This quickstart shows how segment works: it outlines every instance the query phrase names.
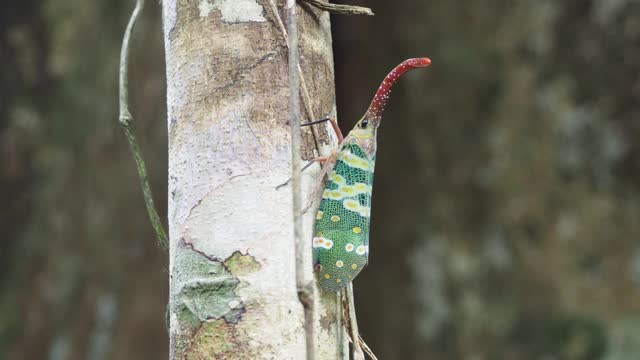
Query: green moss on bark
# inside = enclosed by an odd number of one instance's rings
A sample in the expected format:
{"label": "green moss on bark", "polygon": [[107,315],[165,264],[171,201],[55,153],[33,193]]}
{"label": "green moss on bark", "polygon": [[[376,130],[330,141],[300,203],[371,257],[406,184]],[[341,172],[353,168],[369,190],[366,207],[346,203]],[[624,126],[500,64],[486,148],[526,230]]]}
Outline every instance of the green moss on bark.
{"label": "green moss on bark", "polygon": [[224,355],[235,347],[235,325],[227,323],[223,320],[204,322],[193,338],[194,343],[197,344],[187,355],[187,359],[217,358],[224,358]]}
{"label": "green moss on bark", "polygon": [[229,271],[236,276],[246,275],[260,270],[261,266],[259,262],[252,256],[248,254],[244,255],[238,251],[236,251],[228,258],[225,260],[224,264]]}
{"label": "green moss on bark", "polygon": [[229,323],[237,323],[245,309],[242,299],[234,292],[240,282],[224,265],[222,261],[210,258],[194,250],[183,242],[177,248],[176,262],[172,287],[173,306],[181,327],[195,329],[203,322],[210,319],[221,319]]}

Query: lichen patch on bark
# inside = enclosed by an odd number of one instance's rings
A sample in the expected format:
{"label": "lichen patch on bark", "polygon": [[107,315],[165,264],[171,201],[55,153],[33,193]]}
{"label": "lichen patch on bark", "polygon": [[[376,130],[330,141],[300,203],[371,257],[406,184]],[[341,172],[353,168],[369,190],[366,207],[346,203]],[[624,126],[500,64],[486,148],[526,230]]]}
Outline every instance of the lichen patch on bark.
{"label": "lichen patch on bark", "polygon": [[229,351],[233,349],[236,335],[235,325],[226,323],[224,320],[212,320],[203,323],[197,332],[193,339],[196,344],[188,354],[188,358],[200,359],[203,358],[221,358]]}
{"label": "lichen patch on bark", "polygon": [[245,275],[258,271],[261,267],[260,263],[252,256],[248,254],[243,255],[240,251],[235,251],[230,257],[225,260],[224,264],[234,276],[238,276]]}
{"label": "lichen patch on bark", "polygon": [[336,319],[335,314],[325,313],[320,316],[320,318],[319,322],[321,327],[323,331],[329,332],[331,328],[331,327],[336,321]]}
{"label": "lichen patch on bark", "polygon": [[[250,334],[251,328],[256,326],[255,319],[235,324],[225,322],[222,318],[217,320],[208,320],[202,323],[199,328],[195,330],[192,337],[184,336],[177,338],[177,344],[180,350],[177,358],[187,360],[218,359],[252,359],[269,358],[264,355],[273,353],[273,349],[268,345],[262,348],[257,348],[250,345],[252,341],[257,341]],[[283,359],[288,357],[278,357]]]}
{"label": "lichen patch on bark", "polygon": [[240,282],[225,266],[223,262],[206,256],[196,251],[182,240],[177,249],[176,264],[173,274],[174,280],[173,284],[174,301],[172,305],[174,311],[180,324],[186,327],[197,328],[201,322],[211,319],[222,319],[228,323],[237,323],[240,319],[245,310],[242,298],[237,295],[235,291]]}
{"label": "lichen patch on bark", "polygon": [[229,23],[254,22],[262,22],[266,21],[264,15],[264,8],[254,0],[200,0],[198,6],[200,13],[200,17],[207,17],[214,10],[219,10],[220,12],[222,21]]}

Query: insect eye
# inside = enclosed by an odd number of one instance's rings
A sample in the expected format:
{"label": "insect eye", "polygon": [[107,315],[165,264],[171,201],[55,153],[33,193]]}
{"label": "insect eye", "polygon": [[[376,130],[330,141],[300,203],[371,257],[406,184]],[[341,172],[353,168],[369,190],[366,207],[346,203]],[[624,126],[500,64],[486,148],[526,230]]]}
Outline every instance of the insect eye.
{"label": "insect eye", "polygon": [[364,129],[365,128],[366,128],[368,124],[368,120],[366,119],[362,120],[362,121],[360,125],[360,127]]}

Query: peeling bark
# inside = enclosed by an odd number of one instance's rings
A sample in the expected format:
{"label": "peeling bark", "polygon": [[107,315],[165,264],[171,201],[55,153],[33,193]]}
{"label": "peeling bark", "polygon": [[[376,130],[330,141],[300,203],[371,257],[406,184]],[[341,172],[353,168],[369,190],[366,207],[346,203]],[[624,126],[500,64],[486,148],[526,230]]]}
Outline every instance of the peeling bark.
{"label": "peeling bark", "polygon": [[[287,48],[270,8],[264,1],[187,0],[165,0],[163,4],[164,32],[166,54],[169,145],[169,215],[171,292],[170,297],[171,359],[231,358],[246,359],[304,359],[303,312],[296,293],[294,245],[292,227],[290,187],[275,188],[290,177],[290,136],[287,124],[288,97]],[[328,14],[309,8],[300,8],[299,23],[301,63],[311,93],[313,113],[325,115],[335,113],[333,62]],[[346,343],[335,295],[325,294],[316,306],[315,322],[319,359],[343,359],[346,355]],[[305,129],[303,155],[308,158],[317,153],[311,133]],[[303,175],[303,196],[309,196],[318,167]],[[337,144],[322,125],[319,142],[323,152]],[[312,215],[311,211],[304,219],[306,232],[311,235]],[[310,248],[305,259],[311,277]]]}

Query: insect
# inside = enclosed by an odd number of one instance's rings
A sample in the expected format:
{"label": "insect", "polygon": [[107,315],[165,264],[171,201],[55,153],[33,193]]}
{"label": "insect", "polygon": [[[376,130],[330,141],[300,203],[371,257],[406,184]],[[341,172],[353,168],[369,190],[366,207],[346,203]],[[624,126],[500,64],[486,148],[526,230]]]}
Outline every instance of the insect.
{"label": "insect", "polygon": [[316,159],[325,163],[321,177],[327,174],[328,178],[317,213],[312,243],[314,267],[321,287],[327,291],[338,292],[352,281],[368,262],[371,200],[377,144],[376,135],[392,87],[401,76],[412,69],[429,66],[432,60],[426,58],[415,58],[404,61],[392,70],[385,78],[378,89],[367,111],[347,136],[343,138],[334,119],[332,123],[340,141],[339,150],[332,153],[329,157]]}

